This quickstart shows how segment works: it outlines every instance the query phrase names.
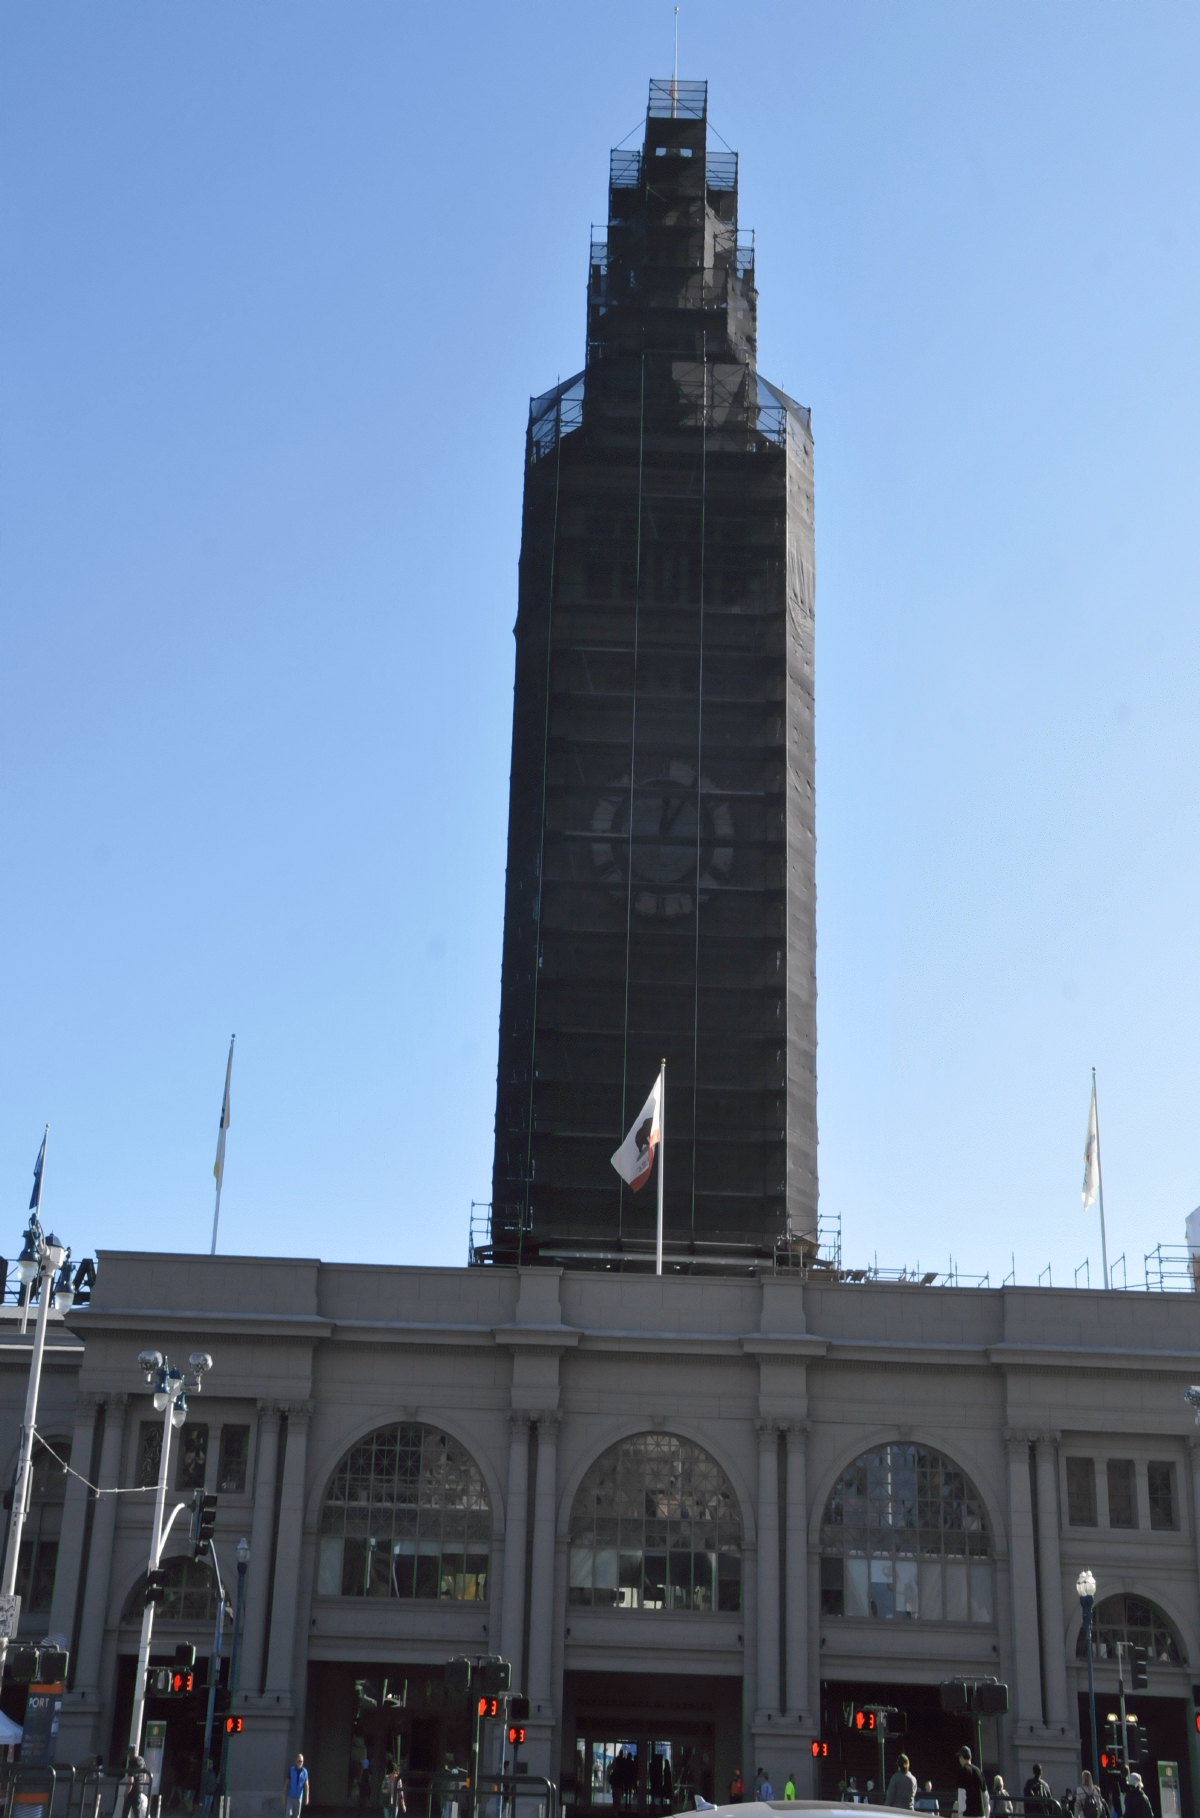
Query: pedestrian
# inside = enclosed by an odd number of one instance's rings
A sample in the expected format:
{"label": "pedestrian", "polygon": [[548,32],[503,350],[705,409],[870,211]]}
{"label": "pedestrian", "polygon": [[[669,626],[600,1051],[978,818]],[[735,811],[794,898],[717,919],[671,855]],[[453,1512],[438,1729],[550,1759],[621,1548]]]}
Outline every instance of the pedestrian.
{"label": "pedestrian", "polygon": [[788,1774],[786,1779],[783,1794],[784,1801],[795,1801],[797,1796],[795,1783],[794,1770]]}
{"label": "pedestrian", "polygon": [[959,1793],[957,1808],[964,1818],[985,1818],[985,1785],[981,1771],[973,1762],[970,1748],[965,1746],[958,1751],[958,1770],[956,1783]]}
{"label": "pedestrian", "polygon": [[1047,1818],[1053,1801],[1053,1795],[1048,1782],[1044,1778],[1041,1763],[1034,1763],[1031,1774],[1024,1785],[1023,1796],[1027,1818]]}
{"label": "pedestrian", "polygon": [[774,1790],[769,1778],[761,1768],[759,1769],[760,1781],[758,1792],[758,1798],[764,1802],[771,1802],[774,1798]]}
{"label": "pedestrian", "polygon": [[371,1765],[368,1755],[364,1751],[359,1778],[359,1796],[361,1801],[365,1802],[370,1797],[371,1777]]}
{"label": "pedestrian", "polygon": [[897,1758],[896,1769],[887,1787],[884,1802],[886,1806],[914,1811],[917,1783],[915,1776],[911,1773],[909,1759],[906,1754],[900,1753]]}
{"label": "pedestrian", "polygon": [[994,1818],[1012,1818],[1015,1810],[1012,1800],[1005,1787],[1003,1777],[997,1774],[994,1778],[991,1796],[991,1812]]}
{"label": "pedestrian", "polygon": [[939,1810],[938,1803],[933,1791],[932,1782],[927,1779],[915,1804],[915,1810],[931,1814],[937,1814]]}
{"label": "pedestrian", "polygon": [[735,1767],[729,1786],[729,1803],[734,1804],[742,1803],[744,1798],[744,1784],[740,1767]]}
{"label": "pedestrian", "polygon": [[150,1799],[152,1788],[152,1778],[141,1755],[136,1755],[131,1758],[127,1772],[120,1785],[119,1791],[125,1791],[123,1818],[148,1818]]}
{"label": "pedestrian", "polygon": [[294,1764],[289,1767],[284,1793],[286,1818],[301,1818],[303,1807],[309,1802],[309,1775],[304,1763],[304,1754],[297,1754]]}
{"label": "pedestrian", "polygon": [[382,1790],[382,1801],[384,1810],[389,1818],[399,1818],[406,1813],[406,1804],[403,1783],[398,1762],[389,1764],[389,1768]]}
{"label": "pedestrian", "polygon": [[1074,1795],[1074,1807],[1076,1818],[1108,1818],[1108,1806],[1099,1790],[1095,1785],[1090,1771],[1085,1769],[1081,1775],[1081,1782]]}
{"label": "pedestrian", "polygon": [[1124,1802],[1124,1818],[1153,1818],[1153,1808],[1144,1789],[1142,1777],[1138,1772],[1130,1772]]}
{"label": "pedestrian", "polygon": [[842,1803],[861,1803],[861,1797],[854,1776],[850,1776],[844,1788],[842,1796]]}

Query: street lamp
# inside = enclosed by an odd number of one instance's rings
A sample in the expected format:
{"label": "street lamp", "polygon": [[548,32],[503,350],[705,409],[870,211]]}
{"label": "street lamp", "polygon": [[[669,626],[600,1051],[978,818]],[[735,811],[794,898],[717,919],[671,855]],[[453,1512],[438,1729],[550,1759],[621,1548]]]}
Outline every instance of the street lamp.
{"label": "street lamp", "polygon": [[[240,1679],[240,1655],[245,1602],[246,1572],[250,1557],[250,1545],[243,1536],[236,1547],[237,1573],[237,1585],[233,1639],[231,1652],[229,1682],[229,1713],[233,1716]],[[223,1740],[217,1797],[224,1798],[228,1789],[230,1730],[226,1728]]]}
{"label": "street lamp", "polygon": [[200,1393],[204,1375],[214,1366],[210,1354],[195,1351],[188,1358],[188,1375],[171,1365],[168,1356],[149,1349],[140,1353],[137,1362],[148,1383],[153,1384],[153,1406],[164,1416],[151,1536],[146,1598],[143,1612],[129,1740],[130,1756],[140,1754],[150,1647],[157,1596],[152,1576],[158,1571],[164,1546],[172,1523],[185,1504],[178,1503],[164,1524],[171,1432],[183,1426],[187,1413],[187,1392]]}
{"label": "street lamp", "polygon": [[48,1317],[52,1299],[57,1311],[68,1311],[74,1297],[70,1283],[69,1250],[54,1234],[43,1235],[38,1214],[40,1205],[41,1167],[45,1151],[44,1143],[35,1178],[34,1200],[20,1258],[15,1267],[25,1290],[21,1332],[27,1329],[29,1305],[37,1282],[38,1305],[8,1538],[0,1584],[0,1676],[3,1672],[8,1643],[17,1633],[20,1606],[15,1589],[23,1528],[30,1497],[33,1446]]}
{"label": "street lamp", "polygon": [[1090,1569],[1084,1568],[1076,1580],[1076,1590],[1080,1600],[1087,1643],[1087,1658],[1092,1770],[1098,1784],[1099,1766],[1093,1657],[1093,1620],[1096,1580]]}

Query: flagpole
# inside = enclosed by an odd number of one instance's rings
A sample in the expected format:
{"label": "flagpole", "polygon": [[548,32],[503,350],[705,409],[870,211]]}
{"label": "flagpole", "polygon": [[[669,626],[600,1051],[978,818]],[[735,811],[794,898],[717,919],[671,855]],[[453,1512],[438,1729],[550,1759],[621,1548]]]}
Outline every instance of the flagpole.
{"label": "flagpole", "polygon": [[660,1066],[659,1122],[660,1137],[658,1151],[656,1275],[661,1277],[663,1270],[664,1192],[665,1138],[665,1070],[666,1062],[664,1057]]}
{"label": "flagpole", "polygon": [[1100,1136],[1099,1130],[1098,1101],[1096,1085],[1096,1070],[1093,1066],[1093,1101],[1095,1106],[1096,1126],[1096,1151],[1098,1200],[1102,1243],[1102,1270],[1104,1286],[1107,1290],[1110,1286],[1107,1259],[1106,1234],[1103,1193]]}

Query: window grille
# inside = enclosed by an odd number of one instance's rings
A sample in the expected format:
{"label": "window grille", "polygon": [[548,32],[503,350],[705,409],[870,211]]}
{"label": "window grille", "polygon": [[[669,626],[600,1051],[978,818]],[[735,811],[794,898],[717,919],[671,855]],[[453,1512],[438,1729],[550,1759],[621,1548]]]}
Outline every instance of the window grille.
{"label": "window grille", "polygon": [[[164,1560],[161,1567],[166,1594],[157,1611],[157,1620],[193,1622],[210,1622],[215,1618],[217,1607],[217,1592],[210,1562],[203,1560],[197,1561],[188,1556],[176,1555]],[[140,1623],[143,1614],[146,1576],[143,1572],[128,1596],[122,1614],[122,1623]]]}
{"label": "window grille", "polygon": [[569,1600],[572,1604],[607,1608],[738,1612],[741,1607],[742,1529],[737,1501],[730,1482],[715,1460],[697,1444],[666,1433],[644,1433],[618,1443],[591,1465],[576,1494],[570,1526]]}
{"label": "window grille", "polygon": [[987,1623],[994,1622],[993,1546],[982,1498],[964,1471],[937,1451],[918,1446],[892,1443],[859,1456],[842,1472],[827,1501],[822,1524],[821,1602],[823,1615]]}
{"label": "window grille", "polygon": [[[1105,1599],[1096,1606],[1093,1623],[1095,1657],[1102,1660],[1117,1658],[1118,1643],[1145,1648],[1151,1662],[1165,1665],[1186,1666],[1188,1662],[1186,1650],[1173,1624],[1161,1609],[1147,1599],[1134,1595],[1117,1595]],[[1086,1631],[1081,1627],[1076,1646],[1077,1659],[1086,1660],[1087,1651]]]}
{"label": "window grille", "polygon": [[414,1422],[380,1428],[353,1447],[336,1469],[321,1513],[317,1595],[486,1601],[492,1520],[489,1500],[480,1470],[462,1445],[440,1430]]}

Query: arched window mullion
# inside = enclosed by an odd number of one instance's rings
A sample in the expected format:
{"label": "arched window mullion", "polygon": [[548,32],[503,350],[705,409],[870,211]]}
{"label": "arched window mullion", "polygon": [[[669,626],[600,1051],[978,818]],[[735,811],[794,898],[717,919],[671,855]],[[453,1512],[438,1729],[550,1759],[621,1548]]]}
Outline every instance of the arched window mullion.
{"label": "arched window mullion", "polygon": [[982,1498],[964,1472],[941,1454],[927,1447],[895,1442],[862,1454],[846,1467],[827,1499],[821,1530],[821,1615],[991,1623],[994,1619],[994,1583],[990,1529]]}
{"label": "arched window mullion", "polygon": [[486,1602],[492,1510],[480,1470],[464,1447],[439,1429],[412,1422],[381,1427],[357,1443],[335,1469],[321,1512],[317,1595]]}
{"label": "arched window mullion", "polygon": [[617,1443],[592,1464],[576,1492],[570,1526],[569,1600],[572,1604],[606,1608],[740,1612],[742,1539],[740,1512],[730,1481],[710,1454],[693,1442],[665,1433],[643,1433]]}

